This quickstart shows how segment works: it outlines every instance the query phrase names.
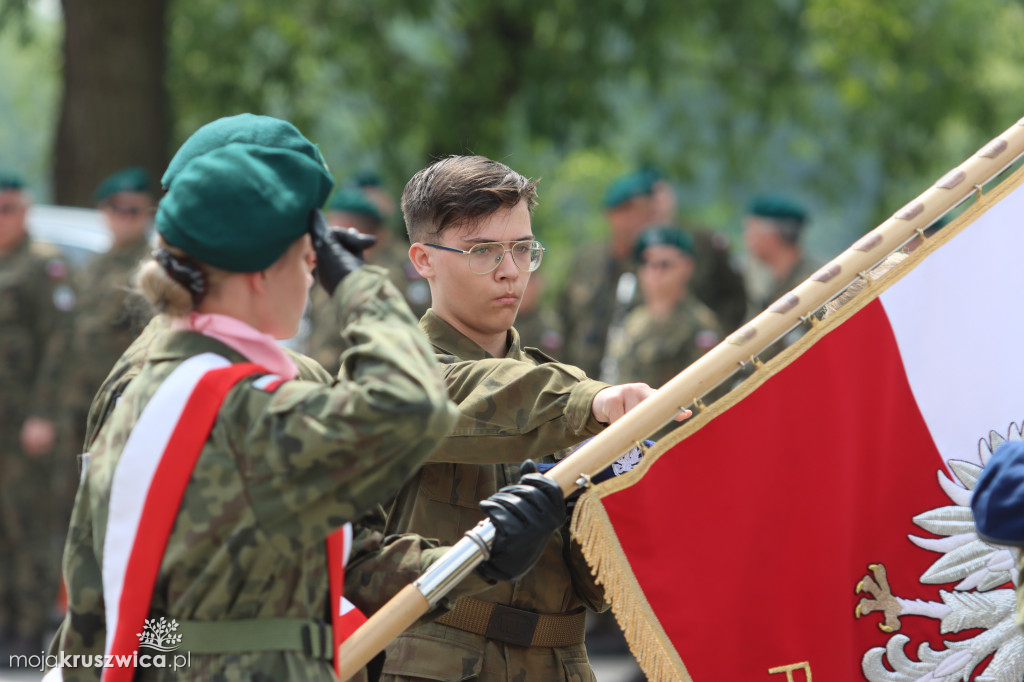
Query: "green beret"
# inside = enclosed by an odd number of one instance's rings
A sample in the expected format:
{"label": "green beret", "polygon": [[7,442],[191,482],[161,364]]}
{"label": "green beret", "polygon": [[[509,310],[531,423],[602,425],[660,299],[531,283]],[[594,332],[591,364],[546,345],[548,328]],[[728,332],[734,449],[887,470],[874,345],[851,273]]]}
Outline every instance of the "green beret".
{"label": "green beret", "polygon": [[150,178],[148,172],[142,167],[133,167],[118,171],[104,180],[98,187],[94,194],[94,201],[101,204],[115,194],[122,192],[141,193],[150,193]]}
{"label": "green beret", "polygon": [[678,227],[669,225],[648,228],[639,236],[635,248],[634,254],[637,261],[641,260],[643,252],[648,248],[656,246],[673,246],[692,256],[695,255],[694,239],[690,233]]}
{"label": "green beret", "polygon": [[365,192],[357,187],[344,187],[337,190],[328,203],[326,210],[352,213],[367,216],[379,222],[383,220],[382,216],[377,206],[366,196]]}
{"label": "green beret", "polygon": [[245,113],[216,120],[201,127],[184,142],[170,162],[161,180],[162,187],[168,188],[187,163],[195,157],[232,143],[243,143],[273,148],[288,149],[305,155],[326,168],[326,164],[317,147],[311,142],[291,123],[272,117]]}
{"label": "green beret", "polygon": [[782,195],[763,195],[754,198],[750,203],[747,211],[749,215],[775,219],[783,219],[792,220],[802,224],[807,218],[807,212],[804,206],[792,198]]}
{"label": "green beret", "polygon": [[0,167],[0,191],[22,190],[25,186],[23,178],[12,170]]}
{"label": "green beret", "polygon": [[231,272],[257,272],[270,266],[298,239],[308,230],[310,212],[320,208],[333,187],[333,179],[324,166],[309,156],[292,150],[238,143],[233,143],[194,158],[181,169],[159,206],[156,217],[157,230],[166,241],[201,262]]}
{"label": "green beret", "polygon": [[644,171],[640,171],[616,179],[610,184],[605,193],[603,202],[606,209],[614,208],[623,204],[629,200],[639,196],[651,195],[655,184],[658,179],[654,174]]}
{"label": "green beret", "polygon": [[361,188],[372,187],[380,187],[383,185],[380,175],[373,171],[363,171],[354,176],[353,181],[356,186]]}

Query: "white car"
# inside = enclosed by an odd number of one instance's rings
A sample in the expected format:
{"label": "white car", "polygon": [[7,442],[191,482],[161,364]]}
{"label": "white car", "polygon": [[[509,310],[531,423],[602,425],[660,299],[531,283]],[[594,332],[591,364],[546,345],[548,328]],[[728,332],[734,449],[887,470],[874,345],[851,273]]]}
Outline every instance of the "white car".
{"label": "white car", "polygon": [[107,251],[111,245],[112,239],[99,211],[90,209],[43,205],[31,205],[26,218],[29,231],[35,241],[52,244],[60,249],[71,266],[76,269],[81,269],[95,255]]}

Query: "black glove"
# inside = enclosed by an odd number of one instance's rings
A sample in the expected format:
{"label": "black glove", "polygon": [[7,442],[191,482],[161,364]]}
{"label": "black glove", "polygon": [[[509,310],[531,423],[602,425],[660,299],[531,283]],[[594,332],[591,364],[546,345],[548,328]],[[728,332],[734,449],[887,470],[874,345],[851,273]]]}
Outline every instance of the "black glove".
{"label": "black glove", "polygon": [[535,565],[548,542],[552,533],[564,523],[566,516],[566,507],[560,487],[551,479],[537,473],[536,465],[528,459],[520,470],[525,473],[515,485],[507,486],[480,503],[480,507],[490,518],[496,529],[496,533],[490,559],[479,566],[477,570],[487,579],[513,581],[519,579]]}
{"label": "black glove", "polygon": [[362,252],[376,243],[376,237],[360,233],[353,228],[332,228],[328,226],[322,213],[316,209],[310,213],[309,228],[317,259],[316,277],[328,294],[332,294],[342,279],[365,263],[362,256]]}

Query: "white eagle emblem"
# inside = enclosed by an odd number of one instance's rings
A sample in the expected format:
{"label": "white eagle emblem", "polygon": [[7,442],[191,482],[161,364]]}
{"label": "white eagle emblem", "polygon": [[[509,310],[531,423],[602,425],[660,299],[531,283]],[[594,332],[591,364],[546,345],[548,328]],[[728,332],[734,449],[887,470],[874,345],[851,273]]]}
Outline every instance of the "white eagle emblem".
{"label": "white eagle emblem", "polygon": [[856,608],[856,617],[880,611],[886,619],[878,626],[886,633],[900,630],[900,617],[921,616],[938,620],[942,635],[980,628],[980,633],[967,639],[943,642],[944,648],[935,650],[927,643],[919,644],[915,661],[904,651],[911,638],[895,633],[884,647],[872,648],[863,655],[862,668],[865,677],[872,682],[967,682],[981,662],[992,656],[974,682],[1021,682],[1024,678],[1024,636],[1014,622],[1015,590],[1007,586],[1021,584],[1017,566],[1019,549],[988,544],[977,536],[970,504],[975,484],[994,450],[1006,440],[1022,441],[1021,427],[1011,424],[1006,438],[993,430],[978,448],[982,467],[966,461],[950,460],[949,465],[959,482],[953,481],[942,471],[938,472],[938,482],[953,504],[921,513],[913,519],[916,525],[940,537],[933,539],[908,536],[916,546],[942,554],[920,578],[923,584],[949,584],[958,581],[951,591],[939,590],[941,602],[904,599],[892,594],[883,564],[873,564],[857,586],[857,592],[871,595],[861,599]]}

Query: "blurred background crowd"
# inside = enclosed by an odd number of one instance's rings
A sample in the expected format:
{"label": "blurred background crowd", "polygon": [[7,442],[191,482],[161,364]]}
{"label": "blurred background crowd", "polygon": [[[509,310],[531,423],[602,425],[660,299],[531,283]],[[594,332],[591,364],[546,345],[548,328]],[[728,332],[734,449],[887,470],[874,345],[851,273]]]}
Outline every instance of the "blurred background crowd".
{"label": "blurred background crowd", "polygon": [[[644,381],[658,387],[1023,115],[1024,6],[1010,0],[750,0],[493,2],[489,0],[347,3],[324,0],[149,0],[145,2],[0,0],[0,318],[0,650],[37,652],[59,609],[59,554],[73,499],[89,401],[110,367],[149,317],[129,291],[132,268],[149,249],[151,219],[161,191],[156,182],[178,144],[204,122],[248,110],[288,119],[318,144],[340,185],[326,206],[329,222],[358,228],[379,238],[367,261],[385,266],[418,315],[430,306],[429,290],[407,260],[408,244],[396,200],[410,174],[439,156],[479,152],[541,180],[533,231],[547,249],[515,325],[526,344],[610,382]],[[306,324],[291,344],[337,371],[335,323],[320,291],[314,293]],[[598,627],[587,643],[616,640]]]}

